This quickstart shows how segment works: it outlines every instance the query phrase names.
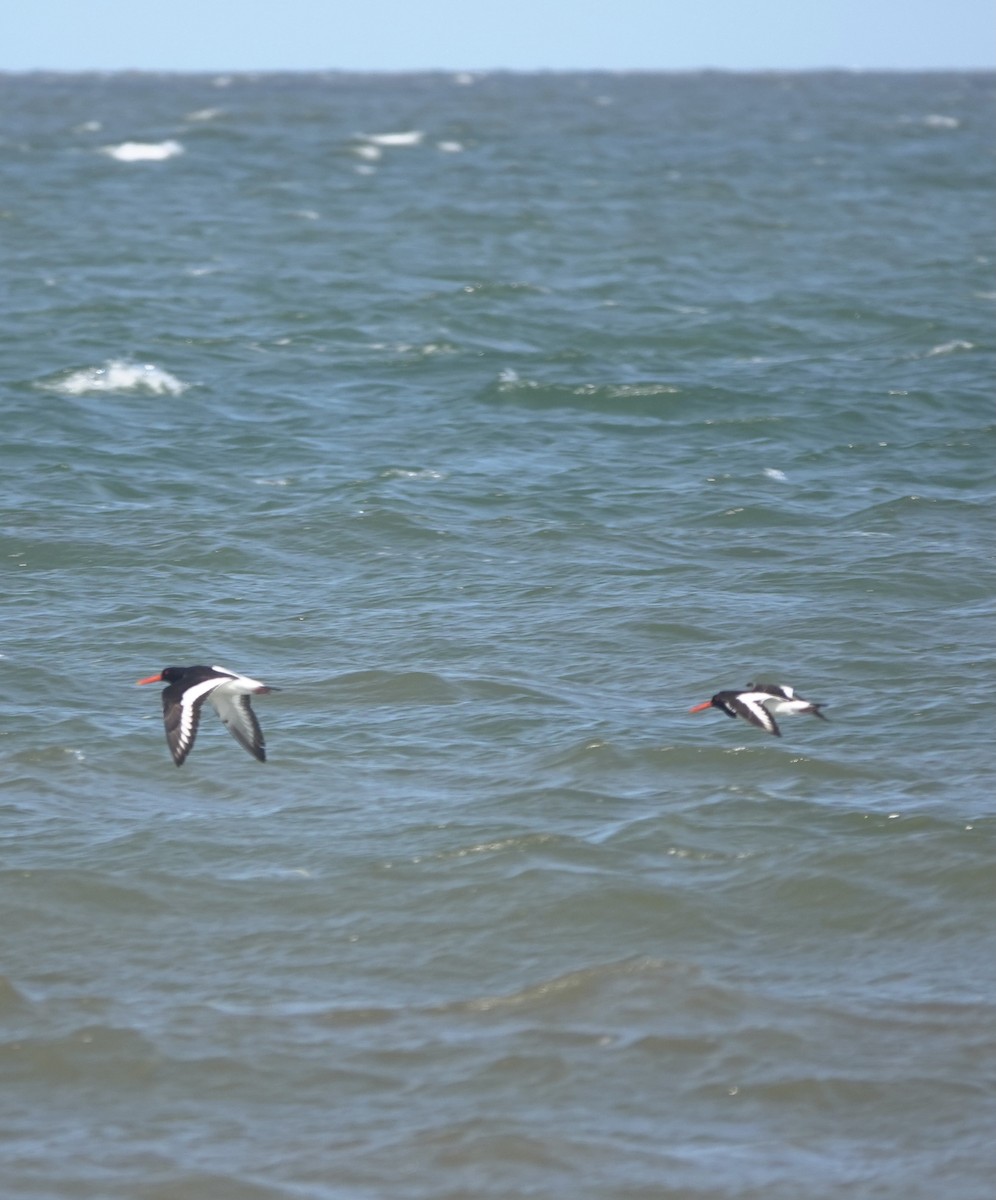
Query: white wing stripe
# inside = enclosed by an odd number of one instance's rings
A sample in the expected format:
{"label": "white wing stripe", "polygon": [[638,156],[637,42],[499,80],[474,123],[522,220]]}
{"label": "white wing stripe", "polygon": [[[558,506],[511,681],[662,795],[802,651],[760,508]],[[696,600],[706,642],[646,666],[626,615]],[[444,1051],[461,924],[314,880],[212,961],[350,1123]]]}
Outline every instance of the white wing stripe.
{"label": "white wing stripe", "polygon": [[180,703],[180,722],[178,732],[178,744],[183,749],[187,748],[194,730],[194,716],[196,706],[204,700],[222,681],[211,679],[188,688],[184,691]]}
{"label": "white wing stripe", "polygon": [[777,727],[770,713],[764,706],[764,701],[771,698],[765,693],[757,692],[740,693],[737,699],[743,707],[750,720],[770,733],[774,733]]}

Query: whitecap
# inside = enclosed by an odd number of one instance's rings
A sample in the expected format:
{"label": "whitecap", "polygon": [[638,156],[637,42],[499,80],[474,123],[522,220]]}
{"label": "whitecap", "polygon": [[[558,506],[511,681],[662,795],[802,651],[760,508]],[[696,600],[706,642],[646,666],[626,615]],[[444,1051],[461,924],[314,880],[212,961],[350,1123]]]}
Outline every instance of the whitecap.
{"label": "whitecap", "polygon": [[463,151],[464,147],[459,141],[441,141],[437,143],[437,150],[446,153],[458,153]]}
{"label": "whitecap", "polygon": [[942,129],[952,129],[960,127],[961,122],[956,118],[939,114],[929,114],[923,118],[923,124],[929,128]]}
{"label": "whitecap", "polygon": [[420,144],[424,137],[424,132],[419,130],[409,130],[411,131],[392,132],[377,134],[362,134],[356,135],[362,140],[375,146],[392,147],[412,146]]}
{"label": "whitecap", "polygon": [[437,354],[448,354],[457,352],[453,347],[445,343],[427,343],[423,344],[407,343],[370,343],[370,348],[379,351],[386,351],[397,354],[406,355],[415,353],[426,357]]}
{"label": "whitecap", "polygon": [[180,395],[189,385],[179,380],[169,372],[152,364],[136,364],[118,360],[110,360],[102,367],[83,368],[59,379],[38,385],[65,395],[77,396],[95,393],[117,392],[138,390],[158,395]]}
{"label": "whitecap", "polygon": [[764,468],[764,475],[771,479],[780,482],[787,482],[787,477],[783,471],[775,468]]}
{"label": "whitecap", "polygon": [[224,110],[220,108],[210,108],[210,107],[192,111],[186,115],[185,120],[192,121],[203,122],[213,120],[222,115]]}
{"label": "whitecap", "polygon": [[353,153],[362,158],[369,161],[377,161],[383,156],[383,152],[377,145],[364,144],[352,147]]}
{"label": "whitecap", "polygon": [[970,350],[974,348],[974,344],[964,340],[955,340],[950,342],[941,344],[934,347],[927,352],[927,357],[946,354],[964,350]]}
{"label": "whitecap", "polygon": [[169,139],[158,143],[126,142],[102,148],[103,153],[119,162],[162,161],[184,153],[184,147],[177,140]]}
{"label": "whitecap", "polygon": [[380,472],[380,479],[394,479],[440,481],[446,478],[446,473],[430,468],[415,469],[399,468],[386,468]]}

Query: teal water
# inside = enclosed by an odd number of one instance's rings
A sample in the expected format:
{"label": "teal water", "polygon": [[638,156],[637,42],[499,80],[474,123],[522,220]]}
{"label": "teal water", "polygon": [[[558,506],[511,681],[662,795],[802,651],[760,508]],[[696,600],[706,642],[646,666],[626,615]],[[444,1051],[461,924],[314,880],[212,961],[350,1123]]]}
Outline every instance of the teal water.
{"label": "teal water", "polygon": [[[251,1200],[745,1200],[837,1197],[988,1200],[996,1167],[996,811],[992,772],[994,407],[992,75],[702,76],[9,76],[0,78],[0,285],[5,301],[0,477],[3,535],[0,1043],[0,1173],[5,1197]],[[156,690],[132,685],[165,664],[221,663],[284,689],[256,701],[270,760],[257,765],[206,711],[194,753],[179,772],[168,759]],[[829,722],[785,718],[781,740],[691,705],[761,677],[828,704]]]}

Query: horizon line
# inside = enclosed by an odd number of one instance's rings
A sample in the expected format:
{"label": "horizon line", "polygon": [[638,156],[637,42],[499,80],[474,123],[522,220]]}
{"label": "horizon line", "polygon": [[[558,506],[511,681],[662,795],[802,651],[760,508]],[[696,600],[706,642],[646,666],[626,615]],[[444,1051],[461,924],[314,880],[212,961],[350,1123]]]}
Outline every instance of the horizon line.
{"label": "horizon line", "polygon": [[593,74],[618,76],[627,75],[659,75],[724,74],[747,75],[856,74],[996,74],[996,65],[972,66],[857,66],[825,65],[801,67],[741,67],[719,66],[677,67],[506,67],[352,67],[330,66],[296,67],[159,67],[148,66],[116,67],[8,67],[0,66],[0,75],[189,75],[206,76],[317,75],[439,75],[481,77],[502,74],[529,75],[550,75]]}

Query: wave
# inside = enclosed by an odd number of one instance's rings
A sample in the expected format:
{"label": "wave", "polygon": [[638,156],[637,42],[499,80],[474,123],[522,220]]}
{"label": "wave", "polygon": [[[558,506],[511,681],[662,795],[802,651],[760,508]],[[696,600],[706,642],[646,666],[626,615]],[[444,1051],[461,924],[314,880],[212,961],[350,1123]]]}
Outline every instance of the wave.
{"label": "wave", "polygon": [[585,999],[596,994],[619,978],[634,975],[667,975],[671,970],[687,975],[689,968],[646,956],[632,956],[613,962],[600,963],[548,977],[510,992],[468,998],[430,1007],[429,1011],[441,1013],[480,1013],[539,1008],[550,1006],[560,1007],[565,1002]]}
{"label": "wave", "polygon": [[390,132],[375,134],[357,134],[358,140],[374,146],[385,147],[405,147],[419,145],[425,137],[424,132],[420,130],[408,130],[410,131]]}
{"label": "wave", "polygon": [[345,1025],[380,1024],[419,1014],[431,1017],[471,1016],[494,1013],[498,1014],[550,1009],[559,1010],[566,1004],[597,998],[622,981],[648,979],[658,983],[671,982],[683,987],[703,987],[700,969],[693,965],[646,955],[632,955],[615,960],[596,963],[541,978],[510,991],[467,996],[434,1004],[385,1006],[370,1005],[322,1007],[311,1012],[312,1019],[322,1024]]}
{"label": "wave", "polygon": [[128,141],[119,144],[102,147],[102,153],[116,161],[129,163],[138,162],[163,161],[180,155],[185,152],[183,145],[174,139],[169,139],[156,143],[148,143]]}
{"label": "wave", "polygon": [[512,368],[501,370],[498,377],[479,393],[485,402],[507,403],[536,408],[581,408],[614,417],[623,416],[657,417],[683,411],[687,401],[681,388],[669,382],[649,381],[627,384],[546,382],[522,377]]}
{"label": "wave", "polygon": [[141,391],[156,395],[180,395],[190,387],[169,372],[153,364],[136,364],[121,360],[110,360],[101,367],[89,367],[73,371],[52,381],[40,383],[36,386],[70,396],[77,396],[96,393]]}
{"label": "wave", "polygon": [[961,339],[957,339],[952,341],[936,345],[926,352],[926,357],[931,357],[975,349],[974,343]]}
{"label": "wave", "polygon": [[214,120],[222,115],[225,111],[221,108],[213,107],[208,107],[188,112],[184,119],[191,122],[205,122]]}
{"label": "wave", "polygon": [[349,673],[338,677],[335,681],[337,688],[349,696],[353,703],[381,704],[386,703],[394,704],[413,701],[422,704],[453,704],[460,699],[459,689],[448,680],[437,674],[425,671],[397,671],[376,668]]}

